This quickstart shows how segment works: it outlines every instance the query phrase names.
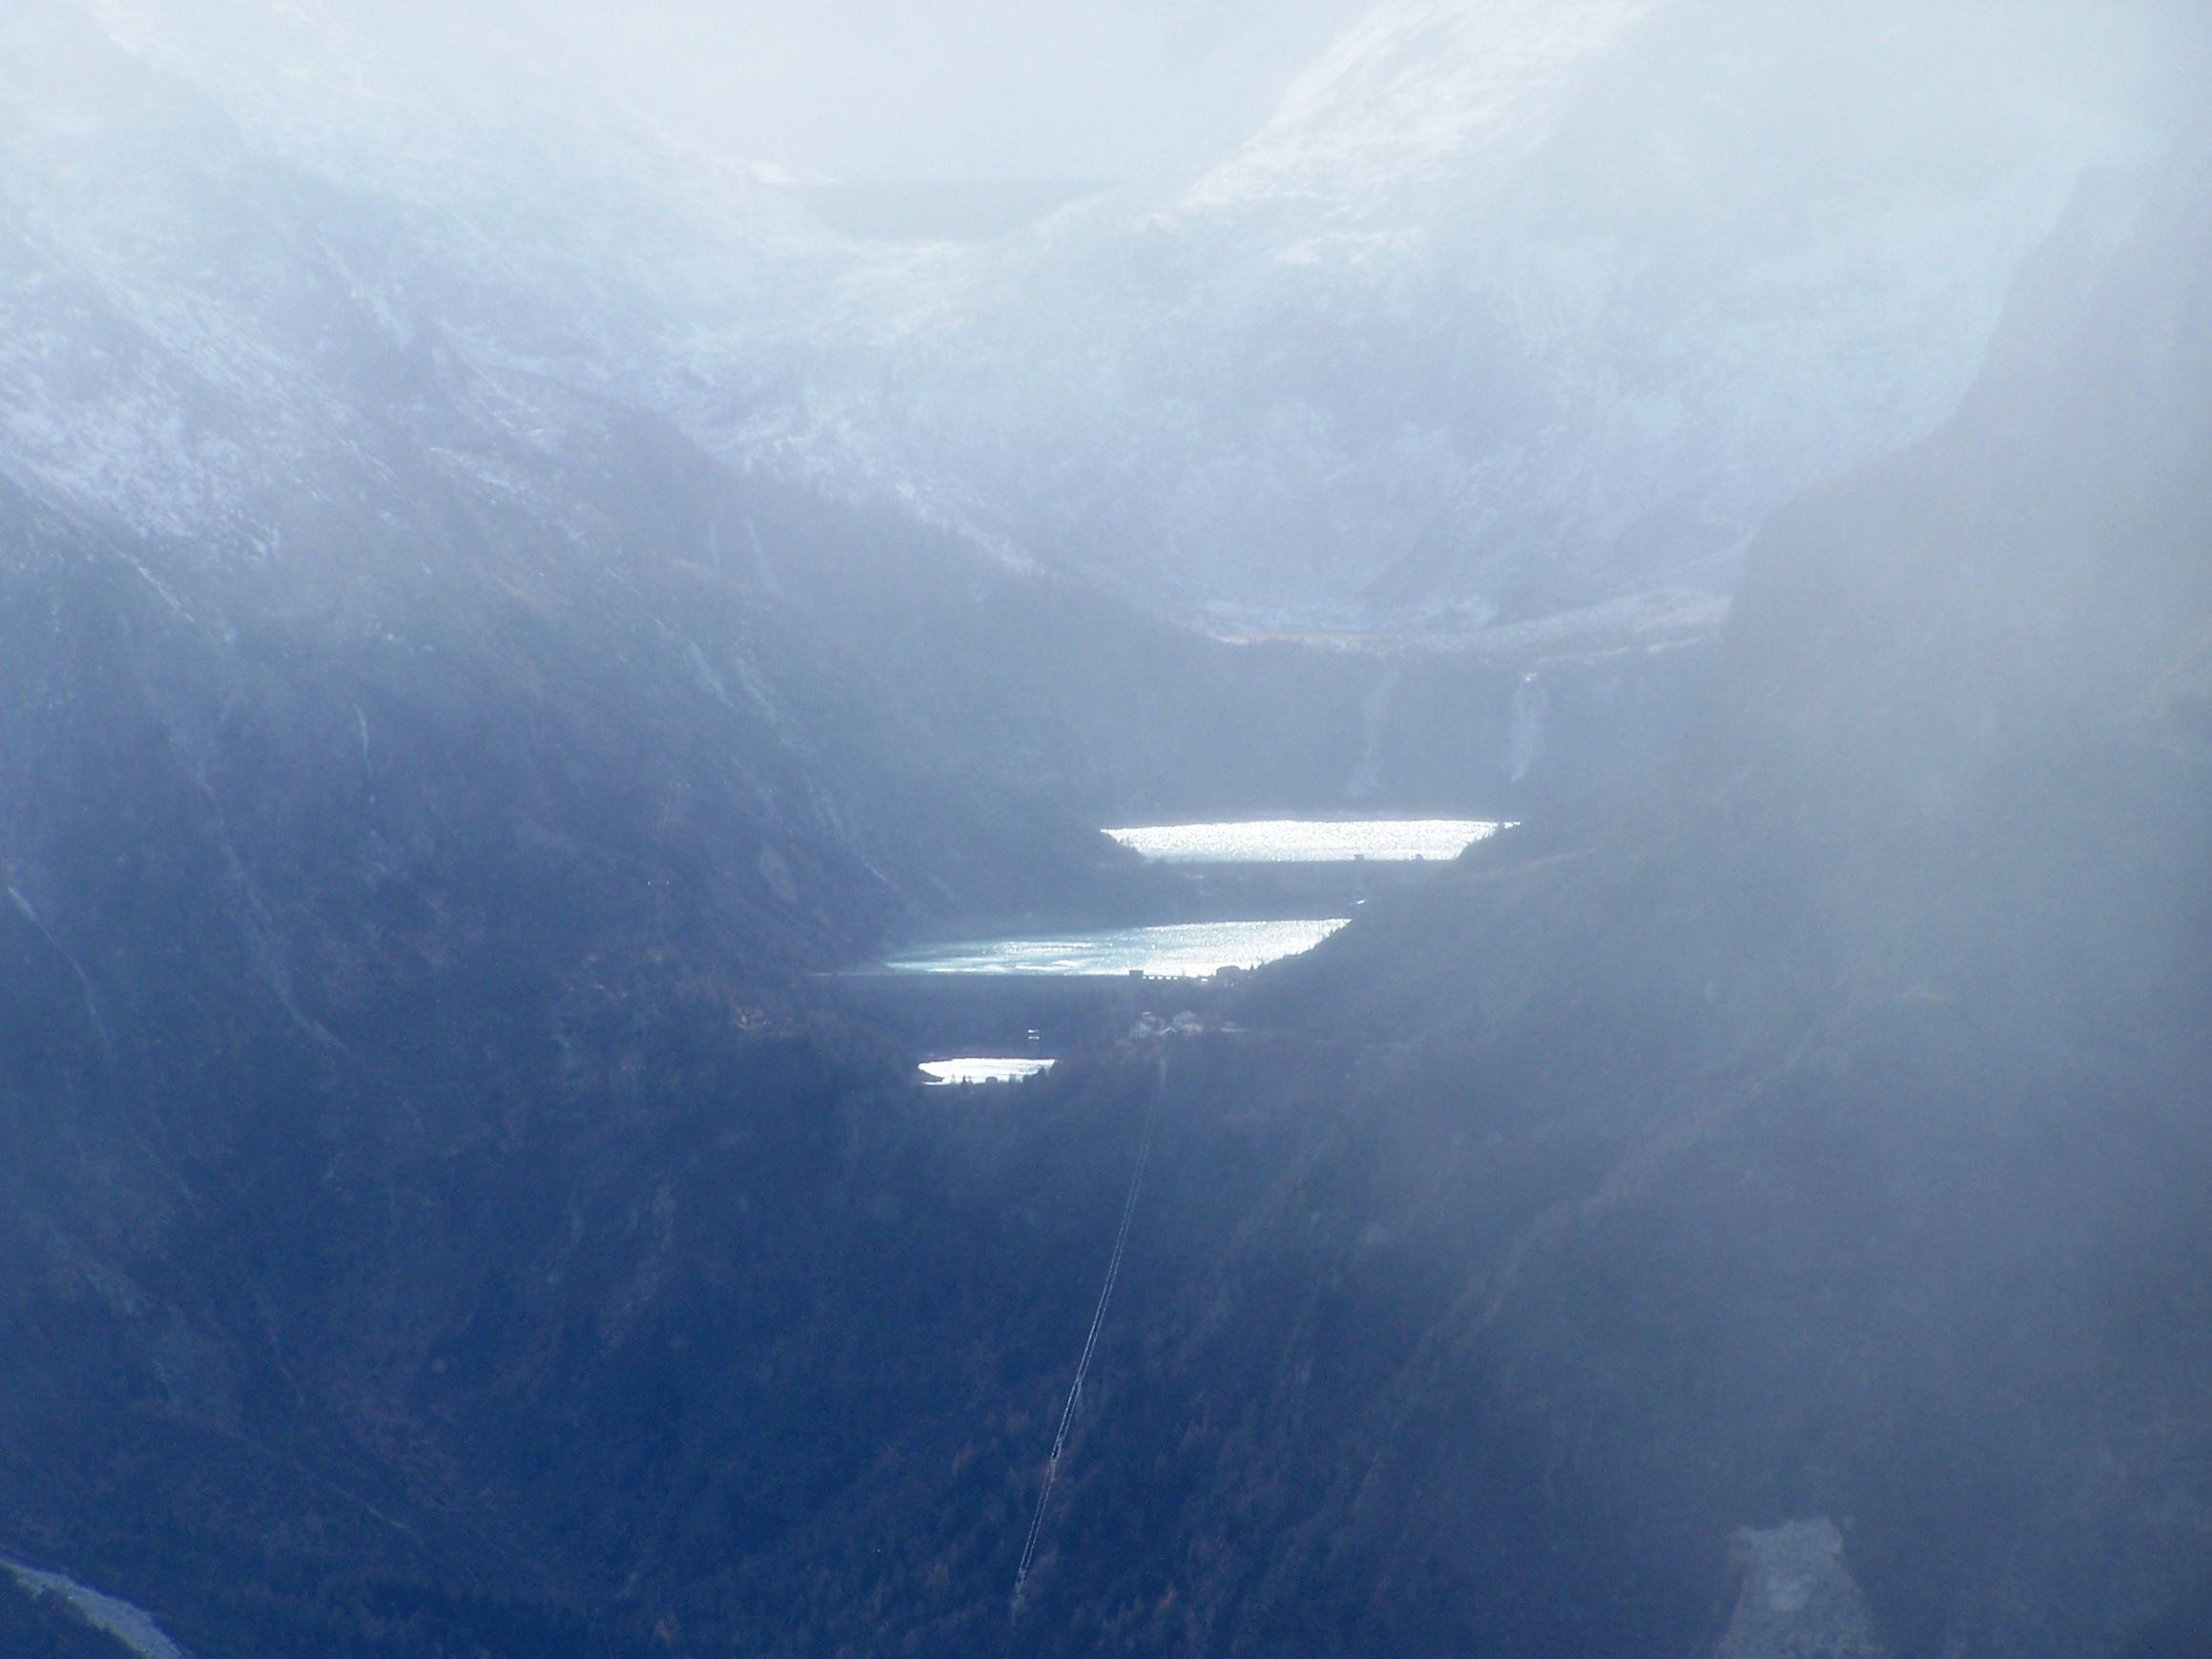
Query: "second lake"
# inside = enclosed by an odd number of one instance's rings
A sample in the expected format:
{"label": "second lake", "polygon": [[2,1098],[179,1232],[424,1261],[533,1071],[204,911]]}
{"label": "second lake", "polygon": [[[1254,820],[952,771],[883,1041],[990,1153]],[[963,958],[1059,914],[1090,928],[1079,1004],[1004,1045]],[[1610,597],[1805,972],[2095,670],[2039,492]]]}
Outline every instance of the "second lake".
{"label": "second lake", "polygon": [[1126,975],[1134,971],[1160,978],[1206,978],[1226,967],[1251,968],[1309,950],[1346,923],[1343,919],[1189,923],[957,944],[921,948],[890,958],[885,964],[892,972],[940,974]]}

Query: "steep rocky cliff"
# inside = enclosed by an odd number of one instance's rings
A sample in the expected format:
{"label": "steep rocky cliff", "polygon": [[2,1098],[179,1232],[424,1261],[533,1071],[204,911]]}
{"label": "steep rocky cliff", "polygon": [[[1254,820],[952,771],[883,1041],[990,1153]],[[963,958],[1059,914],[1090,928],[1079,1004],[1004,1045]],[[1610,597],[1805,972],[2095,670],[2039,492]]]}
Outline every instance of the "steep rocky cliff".
{"label": "steep rocky cliff", "polygon": [[[2212,1351],[2202,1297],[2212,1179],[2202,1096],[2212,1067],[2212,907],[2202,876],[2212,839],[2212,505],[2202,460],[2212,449],[2211,181],[2201,154],[2152,177],[2098,180],[2020,287],[1981,384],[1932,442],[1778,518],[1760,543],[1719,677],[1728,693],[1634,825],[1499,848],[1465,870],[1451,907],[1379,918],[1317,955],[1283,1006],[1424,1033],[1383,1081],[1347,1084],[1380,1119],[1347,1129],[1370,1172],[1398,1172],[1383,1201],[1341,1214],[1415,1256],[1499,1223],[1357,1440],[1360,1471],[1313,1546],[1337,1571],[1380,1559],[1368,1619],[1534,1653],[1569,1636],[1578,1651],[1636,1651],[1635,1630],[1694,1628],[1693,1585],[1718,1574],[1729,1527],[1833,1519],[1886,1636],[1903,1652],[2112,1653],[2188,1596],[2212,1556],[2201,1386]],[[1410,1161],[1437,1136],[1457,1150],[1443,1170]]]}

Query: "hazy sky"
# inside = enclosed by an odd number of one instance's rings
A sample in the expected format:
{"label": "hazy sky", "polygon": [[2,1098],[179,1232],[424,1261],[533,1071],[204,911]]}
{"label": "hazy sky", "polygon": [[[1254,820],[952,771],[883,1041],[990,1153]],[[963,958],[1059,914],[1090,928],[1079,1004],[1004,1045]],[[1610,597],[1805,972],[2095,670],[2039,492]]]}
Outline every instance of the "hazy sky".
{"label": "hazy sky", "polygon": [[728,154],[848,179],[1124,178],[1161,172],[1210,155],[1264,118],[1284,83],[1373,0],[540,0],[540,10],[616,87],[676,133]]}

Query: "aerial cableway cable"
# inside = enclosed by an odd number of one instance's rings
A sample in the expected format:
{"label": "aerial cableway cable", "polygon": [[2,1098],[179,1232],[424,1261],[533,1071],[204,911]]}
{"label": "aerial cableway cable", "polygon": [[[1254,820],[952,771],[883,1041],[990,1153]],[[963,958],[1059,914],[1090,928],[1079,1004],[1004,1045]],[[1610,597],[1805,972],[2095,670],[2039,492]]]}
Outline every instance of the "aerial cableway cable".
{"label": "aerial cableway cable", "polygon": [[1018,1617],[1072,1422],[1124,1260],[1133,1216],[1146,1172],[1167,1085],[1167,1049],[1160,1051],[1157,1081],[1147,1110],[1134,1168],[1107,1268],[1050,1452],[1041,1491],[1018,1568],[1011,1598],[1011,1614]]}

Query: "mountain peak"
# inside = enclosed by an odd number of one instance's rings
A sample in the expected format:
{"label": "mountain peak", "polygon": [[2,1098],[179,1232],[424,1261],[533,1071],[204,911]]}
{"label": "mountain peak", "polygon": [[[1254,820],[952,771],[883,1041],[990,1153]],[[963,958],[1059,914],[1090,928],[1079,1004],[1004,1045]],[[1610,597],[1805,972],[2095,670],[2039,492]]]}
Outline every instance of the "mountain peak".
{"label": "mountain peak", "polygon": [[1184,205],[1208,210],[1275,200],[1323,200],[1354,215],[1367,205],[1366,193],[1425,176],[1464,184],[1470,174],[1492,176],[1542,142],[1577,78],[1664,0],[1412,0],[1378,8],[1349,31],[1289,89],[1271,120],[1245,147],[1192,186]]}

